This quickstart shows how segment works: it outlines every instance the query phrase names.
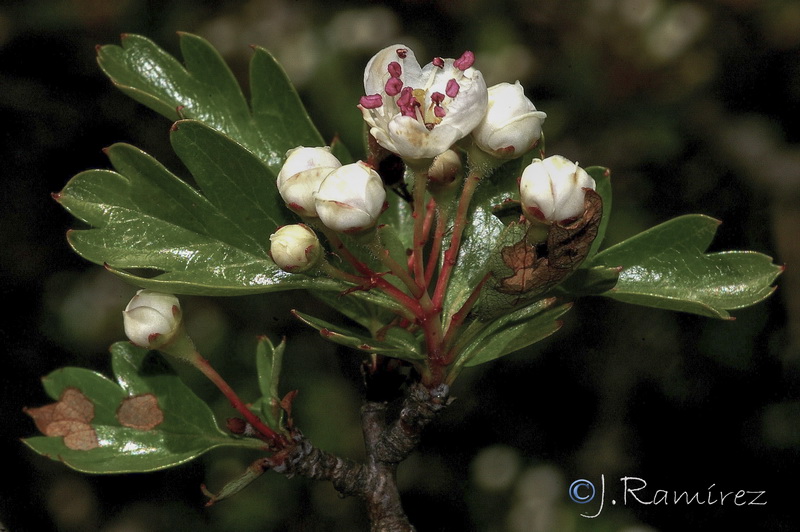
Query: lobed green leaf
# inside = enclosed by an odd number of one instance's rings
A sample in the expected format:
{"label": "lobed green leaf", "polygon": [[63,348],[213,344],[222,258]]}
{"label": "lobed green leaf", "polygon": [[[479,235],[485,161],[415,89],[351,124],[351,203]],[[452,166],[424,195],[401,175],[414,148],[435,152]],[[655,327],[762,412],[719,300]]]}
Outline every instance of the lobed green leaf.
{"label": "lobed green leaf", "polygon": [[615,286],[603,295],[620,301],[659,308],[693,313],[715,318],[730,319],[729,310],[750,306],[763,300],[773,292],[772,284],[783,269],[773,263],[770,257],[756,252],[738,251],[704,254],[711,242],[720,222],[704,215],[686,215],[671,220],[652,228],[601,252],[595,256],[590,265],[619,269],[619,278]]}
{"label": "lobed green leaf", "polygon": [[[94,416],[89,423],[96,436],[97,447],[87,450],[77,450],[66,446],[62,437],[36,436],[22,440],[34,451],[64,463],[75,470],[90,473],[113,473],[144,472],[173,467],[191,460],[216,447],[229,446],[263,449],[263,443],[257,440],[238,437],[221,432],[209,407],[188,388],[160,355],[134,346],[124,341],[112,345],[112,365],[117,383],[97,373],[80,368],[63,368],[52,373],[43,379],[44,387],[49,396],[57,401],[68,387],[78,389],[94,406]],[[125,426],[119,420],[119,408],[124,399],[151,393],[157,400],[157,407],[163,415],[163,421],[148,429]]]}
{"label": "lobed green leaf", "polygon": [[136,100],[170,119],[193,118],[233,139],[255,155],[275,173],[279,170],[287,151],[298,146],[322,146],[324,142],[311,121],[300,100],[282,68],[266,49],[255,47],[250,66],[250,88],[252,96],[252,112],[234,76],[217,51],[204,39],[188,33],[180,33],[180,46],[185,66],[150,40],[140,35],[123,35],[121,46],[111,45],[101,46],[98,51],[98,63],[107,76],[124,92]]}

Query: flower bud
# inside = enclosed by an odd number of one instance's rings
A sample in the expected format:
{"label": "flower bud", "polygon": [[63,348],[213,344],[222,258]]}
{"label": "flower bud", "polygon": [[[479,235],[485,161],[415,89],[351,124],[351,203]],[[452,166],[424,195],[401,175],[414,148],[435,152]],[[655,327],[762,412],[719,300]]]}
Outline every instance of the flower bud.
{"label": "flower bud", "polygon": [[180,333],[182,317],[179,300],[173,295],[144,289],[138,291],[129,303],[123,313],[124,328],[127,336],[134,345],[151,349],[157,349],[171,342]]}
{"label": "flower bud", "polygon": [[501,83],[488,88],[488,107],[483,119],[472,132],[474,140],[482,150],[498,158],[509,159],[519,157],[531,149],[541,136],[543,123],[546,117],[545,113],[537,110],[531,101],[525,96],[522,85],[517,81],[514,85],[507,83]]}
{"label": "flower bud", "polygon": [[433,185],[446,186],[454,182],[459,173],[462,169],[462,163],[459,154],[450,149],[435,157],[427,173],[428,178]]}
{"label": "flower bud", "polygon": [[317,217],[313,196],[326,176],[334,169],[341,167],[340,161],[330,152],[330,147],[298,147],[288,151],[286,160],[277,177],[277,186],[280,194],[289,208],[303,216],[312,217]]}
{"label": "flower bud", "polygon": [[521,204],[526,217],[533,219],[560,222],[581,216],[584,212],[585,189],[595,189],[595,182],[587,172],[574,163],[561,156],[557,155],[542,160],[536,159],[523,171],[519,184]]}
{"label": "flower bud", "polygon": [[315,196],[316,211],[323,224],[334,231],[350,233],[358,232],[374,225],[383,208],[386,196],[382,181],[378,173],[365,163],[360,161],[337,168],[325,178]]}
{"label": "flower bud", "polygon": [[287,272],[298,273],[306,271],[313,267],[322,258],[322,249],[314,231],[304,224],[294,224],[280,227],[270,237],[271,244],[270,255],[277,266]]}

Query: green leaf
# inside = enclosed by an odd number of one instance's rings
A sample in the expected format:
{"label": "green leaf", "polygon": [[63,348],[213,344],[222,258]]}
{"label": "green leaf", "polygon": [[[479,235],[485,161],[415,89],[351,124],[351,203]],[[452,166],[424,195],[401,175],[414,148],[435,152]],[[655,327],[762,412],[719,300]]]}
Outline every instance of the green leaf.
{"label": "green leaf", "polygon": [[772,263],[772,258],[756,252],[734,251],[705,254],[720,222],[704,215],[686,215],[663,223],[601,252],[591,262],[591,266],[620,267],[619,279],[615,287],[602,295],[621,301],[653,307],[694,313],[710,317],[730,319],[729,310],[750,306],[763,300],[773,292],[772,283],[783,269]]}
{"label": "green leaf", "polygon": [[[317,298],[324,302],[329,306],[368,330],[373,336],[390,321],[394,317],[393,313],[382,306],[376,305],[360,297],[355,297],[359,292],[343,295],[328,291],[322,291],[312,290],[311,293]],[[361,294],[367,295],[367,293],[361,292]]]}
{"label": "green leaf", "polygon": [[[68,235],[70,243],[79,254],[91,261],[108,266],[139,285],[181,293],[208,294],[240,294],[309,287],[344,291],[346,286],[338,282],[282,272],[268,256],[268,236],[283,219],[280,203],[269,199],[270,192],[254,181],[270,177],[269,170],[255,158],[232,141],[199,123],[183,121],[173,134],[179,153],[188,166],[196,171],[200,184],[211,191],[211,200],[179,179],[148,155],[129,145],[116,144],[106,151],[118,172],[95,170],[76,175],[56,198],[71,214],[96,227],[88,230],[71,231]],[[157,275],[144,275],[126,270],[140,268],[151,270]],[[206,158],[218,156],[220,163],[211,164]],[[257,204],[243,197],[260,198]],[[269,210],[258,205],[269,205]]]}
{"label": "green leaf", "polygon": [[541,300],[515,311],[491,322],[475,336],[469,340],[468,344],[461,348],[459,356],[454,365],[454,370],[458,371],[461,366],[467,367],[474,366],[497,359],[541,340],[557,331],[563,325],[557,319],[571,308],[572,303],[566,303],[554,308],[550,308],[556,301],[555,297]]}
{"label": "green leaf", "polygon": [[320,332],[321,336],[333,342],[367,353],[378,353],[382,355],[412,361],[424,360],[425,356],[417,339],[412,333],[395,327],[389,330],[382,340],[366,336],[359,332],[347,327],[332,324],[328,322],[300,312],[293,309],[292,313],[302,321]]}
{"label": "green leaf", "polygon": [[259,337],[256,352],[256,366],[258,373],[259,387],[262,397],[251,406],[262,414],[270,427],[277,429],[281,427],[281,416],[280,399],[278,386],[280,377],[283,356],[286,344],[284,338],[276,348],[267,337]]}
{"label": "green leaf", "polygon": [[[525,156],[506,163],[480,184],[474,195],[459,252],[457,265],[453,270],[444,303],[443,318],[445,324],[454,313],[458,311],[489,270],[489,258],[494,250],[501,234],[505,229],[505,225],[495,214],[495,208],[517,197],[517,179],[534,154],[530,153]],[[443,252],[447,249],[449,242],[444,242]]]}
{"label": "green leaf", "polygon": [[[175,466],[187,462],[216,447],[231,446],[263,449],[263,443],[257,440],[238,437],[221,432],[209,407],[187,387],[159,354],[135,347],[125,341],[112,345],[112,365],[117,383],[87,369],[67,367],[55,371],[43,379],[44,388],[50,397],[58,401],[66,389],[78,389],[94,406],[94,415],[89,423],[96,436],[97,446],[86,451],[68,447],[61,436],[38,436],[22,440],[35,451],[63,463],[74,469],[89,473],[111,473],[146,472]],[[144,420],[123,418],[121,407],[124,401],[142,397],[155,398],[157,403],[154,409],[163,415],[160,422],[146,428],[134,428]]]}
{"label": "green leaf", "polygon": [[281,67],[266,50],[255,46],[250,65],[250,88],[252,96],[252,113],[234,76],[216,50],[205,40],[192,34],[180,33],[180,46],[185,66],[148,39],[138,35],[123,35],[121,46],[109,45],[98,48],[98,63],[109,78],[124,92],[136,100],[172,120],[183,118],[194,118],[233,139],[259,158],[277,174],[287,151],[298,146],[322,146],[324,142],[309,118],[298,96]]}

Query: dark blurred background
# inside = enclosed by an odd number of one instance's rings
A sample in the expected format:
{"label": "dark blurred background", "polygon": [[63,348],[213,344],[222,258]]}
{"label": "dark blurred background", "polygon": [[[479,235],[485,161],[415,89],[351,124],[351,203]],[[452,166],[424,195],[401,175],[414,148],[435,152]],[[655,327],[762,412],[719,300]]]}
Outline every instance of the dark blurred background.
{"label": "dark blurred background", "polygon": [[[489,84],[519,79],[539,109],[546,111],[547,153],[612,168],[615,197],[609,244],[682,213],[701,212],[724,220],[712,249],[749,249],[767,253],[787,267],[775,296],[726,322],[629,306],[598,298],[579,301],[560,332],[535,347],[465,373],[455,387],[457,400],[427,432],[420,449],[399,469],[405,507],[420,531],[579,531],[798,530],[800,523],[795,504],[800,444],[800,270],[800,119],[800,2],[793,0],[504,0],[357,2],[306,0],[5,0],[0,6],[0,128],[2,291],[2,472],[0,479],[0,520],[10,531],[211,532],[365,530],[361,501],[339,498],[329,485],[269,474],[233,499],[203,510],[200,483],[217,490],[256,456],[220,450],[182,467],[152,474],[84,476],[29,451],[18,439],[37,432],[21,407],[48,403],[38,378],[63,365],[84,366],[109,374],[107,345],[123,337],[119,313],[135,289],[70,252],[63,233],[76,224],[49,196],[80,170],[109,167],[100,149],[118,141],[132,142],[179,172],[181,167],[167,145],[169,122],[116,91],[96,66],[94,45],[119,42],[119,33],[142,33],[176,54],[178,29],[210,39],[244,81],[252,43],[270,48],[284,65],[326,138],[339,134],[355,151],[360,146],[361,120],[356,108],[365,61],[380,48],[400,41],[412,47],[422,62],[472,49]],[[301,427],[318,446],[357,459],[360,455],[358,355],[329,345],[291,321],[288,310],[315,306],[300,294],[226,299],[184,298],[187,320],[200,349],[245,397],[255,397],[253,354],[256,334],[289,335],[284,390],[300,389],[295,411]],[[732,497],[714,505],[620,503],[623,476],[640,477],[648,483],[640,498],[652,501],[657,489],[697,492],[766,491],[764,506],[736,506]],[[603,474],[607,493],[604,510],[595,520],[579,516],[598,512],[597,500],[578,506],[566,494],[571,481],[584,477],[599,486]],[[214,404],[221,418],[232,414],[218,394],[187,368],[179,368],[201,396]]]}

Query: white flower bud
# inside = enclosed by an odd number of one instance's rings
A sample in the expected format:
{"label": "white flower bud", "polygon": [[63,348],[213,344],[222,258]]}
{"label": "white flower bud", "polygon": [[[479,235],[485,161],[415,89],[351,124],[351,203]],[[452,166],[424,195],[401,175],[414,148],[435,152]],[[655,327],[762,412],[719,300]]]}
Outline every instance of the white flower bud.
{"label": "white flower bud", "polygon": [[357,232],[373,226],[383,209],[386,193],[381,179],[377,172],[363,162],[359,161],[336,169],[325,178],[315,196],[316,211],[323,224],[334,231],[350,233]]}
{"label": "white flower bud", "polygon": [[152,349],[156,349],[172,341],[180,331],[182,315],[178,298],[174,295],[144,289],[138,291],[129,303],[123,313],[123,317],[125,333],[132,343],[138,346]]}
{"label": "white flower bud", "polygon": [[314,231],[304,224],[294,224],[280,227],[270,237],[271,244],[270,254],[276,265],[285,271],[295,273],[306,271],[315,265],[322,256],[322,249]]}
{"label": "white flower bud", "polygon": [[519,184],[521,204],[525,215],[539,220],[562,221],[581,216],[584,211],[585,188],[595,190],[595,182],[586,171],[564,157],[557,155],[542,160],[536,159],[523,171]]}
{"label": "white flower bud", "polygon": [[514,85],[507,83],[501,83],[488,88],[488,106],[484,118],[472,132],[474,140],[480,149],[498,158],[509,159],[519,157],[531,149],[541,136],[543,123],[546,117],[545,112],[537,111],[533,103],[525,96],[522,85],[517,81]]}
{"label": "white flower bud", "polygon": [[341,167],[340,161],[330,152],[330,147],[299,147],[288,151],[286,160],[277,177],[277,184],[278,190],[288,207],[302,216],[315,217],[316,213],[313,196],[326,176],[334,169]]}
{"label": "white flower bud", "polygon": [[428,179],[434,184],[442,186],[446,186],[452,183],[461,171],[463,166],[459,154],[452,150],[448,150],[434,158],[432,163],[428,171]]}

